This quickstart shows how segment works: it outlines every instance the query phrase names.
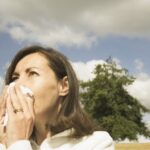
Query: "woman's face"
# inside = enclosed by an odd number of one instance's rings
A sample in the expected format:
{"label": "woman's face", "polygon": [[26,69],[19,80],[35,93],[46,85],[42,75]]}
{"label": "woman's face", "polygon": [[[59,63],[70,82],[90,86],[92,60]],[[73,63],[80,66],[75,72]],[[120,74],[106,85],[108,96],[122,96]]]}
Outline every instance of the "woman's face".
{"label": "woman's face", "polygon": [[35,100],[34,109],[35,107],[35,112],[36,116],[50,115],[48,114],[50,114],[58,111],[58,107],[59,101],[58,101],[60,86],[60,82],[58,81],[54,72],[48,65],[48,62],[46,58],[42,54],[38,53],[33,53],[26,56],[18,62],[18,63],[12,76],[12,78],[17,85],[23,85],[29,88],[33,91]]}

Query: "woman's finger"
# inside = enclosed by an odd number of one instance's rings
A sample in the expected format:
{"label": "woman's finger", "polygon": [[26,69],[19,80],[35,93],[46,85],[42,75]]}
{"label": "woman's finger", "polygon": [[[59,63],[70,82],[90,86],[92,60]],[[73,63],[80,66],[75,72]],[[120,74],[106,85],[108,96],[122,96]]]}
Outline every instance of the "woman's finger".
{"label": "woman's finger", "polygon": [[[5,115],[6,109],[6,104],[7,94],[8,86],[6,86],[3,91],[1,95],[0,96],[0,118],[3,119],[1,118]],[[2,121],[3,120],[1,120],[1,121]]]}
{"label": "woman's finger", "polygon": [[11,119],[14,114],[14,110],[11,99],[9,94],[8,94],[6,103],[7,107],[7,111],[9,119],[10,117]]}
{"label": "woman's finger", "polygon": [[18,98],[15,90],[15,86],[10,86],[9,91],[9,93],[12,104],[14,111],[17,110],[23,109]]}
{"label": "woman's finger", "polygon": [[34,100],[35,102],[34,96],[30,97],[32,96],[27,96],[27,102],[29,110],[33,118],[34,119],[35,119],[35,115],[34,106]]}
{"label": "woman's finger", "polygon": [[26,98],[27,100],[26,96],[27,98],[27,96],[23,94],[18,86],[15,87],[16,93],[18,98],[22,108],[23,108],[24,115],[28,117],[30,114],[29,107],[28,106]]}
{"label": "woman's finger", "polygon": [[2,92],[0,96],[0,108],[4,106],[5,106],[6,102],[5,100],[7,100],[5,98],[7,94],[8,89],[8,85],[7,87],[6,85]]}

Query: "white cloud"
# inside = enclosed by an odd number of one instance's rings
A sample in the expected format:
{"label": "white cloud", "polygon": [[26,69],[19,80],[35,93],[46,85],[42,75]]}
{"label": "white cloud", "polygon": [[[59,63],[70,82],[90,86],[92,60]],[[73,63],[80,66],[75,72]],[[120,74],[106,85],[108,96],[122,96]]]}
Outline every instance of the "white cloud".
{"label": "white cloud", "polygon": [[131,37],[150,37],[150,20],[148,19],[150,14],[150,8],[149,10],[150,0],[115,0],[111,1],[107,0],[104,1],[96,0],[89,1],[91,0],[82,1],[78,0],[74,1],[64,0],[59,1],[57,0],[54,1],[50,0],[15,0],[11,1],[7,0],[1,0],[0,11],[0,30],[3,31],[8,32],[11,36],[19,41],[35,42],[39,42],[48,45],[62,45],[73,46],[71,45],[80,46],[89,46],[94,43],[95,43],[97,38],[102,36],[106,36],[110,34]]}
{"label": "white cloud", "polygon": [[[101,64],[103,64],[107,62],[103,60],[91,60],[87,62],[71,62],[74,69],[76,73],[79,80],[87,81],[93,79],[95,77],[93,73],[94,69],[95,69],[96,65]],[[117,68],[122,68],[120,62],[121,61],[117,58],[112,58],[113,61],[115,61]]]}
{"label": "white cloud", "polygon": [[97,64],[103,64],[106,62],[102,60],[92,60],[85,63],[83,62],[72,62],[72,65],[76,73],[79,80],[87,81],[93,79],[94,77],[94,73],[93,75],[94,68],[95,68]]}
{"label": "white cloud", "polygon": [[150,109],[150,76],[145,73],[139,73],[141,74],[137,75],[136,79],[133,83],[133,84],[128,86],[127,89],[130,94],[139,100],[141,104],[142,104],[149,109]]}
{"label": "white cloud", "polygon": [[127,86],[127,89],[130,94],[134,97],[143,105],[147,108],[150,109],[150,91],[149,93],[150,89],[150,76],[147,74],[143,72],[144,64],[140,59],[136,59],[135,62],[134,60],[135,66],[139,73],[136,76],[136,78],[132,85]]}

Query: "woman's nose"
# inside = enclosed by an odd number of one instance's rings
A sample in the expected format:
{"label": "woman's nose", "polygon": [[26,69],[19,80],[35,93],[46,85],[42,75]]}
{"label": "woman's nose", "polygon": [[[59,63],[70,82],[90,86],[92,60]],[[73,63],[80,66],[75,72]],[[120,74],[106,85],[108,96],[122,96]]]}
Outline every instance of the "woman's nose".
{"label": "woman's nose", "polygon": [[28,84],[27,81],[28,83],[28,81],[25,76],[20,76],[15,82],[17,86],[19,86],[24,85],[24,86]]}

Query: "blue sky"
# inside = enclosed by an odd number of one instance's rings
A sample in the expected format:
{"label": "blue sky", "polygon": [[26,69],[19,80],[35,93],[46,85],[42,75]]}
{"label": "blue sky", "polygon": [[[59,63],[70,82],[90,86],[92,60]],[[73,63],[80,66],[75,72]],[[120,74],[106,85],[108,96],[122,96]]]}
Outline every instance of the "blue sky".
{"label": "blue sky", "polygon": [[[60,0],[62,1],[54,0],[15,0],[11,1],[7,0],[0,0],[0,50],[1,53],[0,58],[0,80],[1,82],[7,65],[18,50],[28,45],[35,44],[39,44],[55,48],[63,53],[70,59],[79,78],[85,80],[92,77],[92,71],[94,68],[95,64],[100,63],[105,60],[110,56],[115,59],[119,66],[124,67],[130,71],[128,72],[136,77],[135,82],[127,90],[144,105],[150,109],[150,67],[150,18],[149,20],[150,12],[150,0],[104,0],[78,0],[74,1],[68,0]],[[146,115],[144,119],[150,123],[150,115]]]}
{"label": "blue sky", "polygon": [[[148,39],[140,38],[136,38],[132,39],[124,37],[120,37],[112,36],[111,37],[107,37],[102,39],[98,39],[96,44],[95,44],[90,47],[72,47],[74,46],[69,47],[65,46],[65,45],[57,47],[57,49],[67,56],[71,61],[76,62],[86,62],[92,60],[101,60],[99,59],[105,60],[110,56],[111,56],[120,60],[120,62],[121,66],[126,68],[128,69],[130,74],[135,75],[138,71],[136,67],[136,65],[134,61],[138,59],[140,61],[144,64],[143,65],[142,71],[147,72],[145,73],[150,74],[150,60],[149,62],[150,54],[150,42]],[[26,46],[26,42],[19,42],[11,37],[10,35],[6,33],[0,32],[0,41],[1,57],[0,62],[1,66],[3,66],[12,59],[13,56],[15,55],[17,51],[25,46]],[[1,76],[3,73],[3,67],[1,67],[0,72]],[[28,44],[32,44],[32,42],[28,42]]]}

